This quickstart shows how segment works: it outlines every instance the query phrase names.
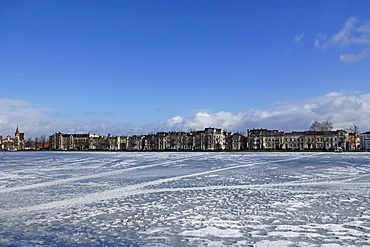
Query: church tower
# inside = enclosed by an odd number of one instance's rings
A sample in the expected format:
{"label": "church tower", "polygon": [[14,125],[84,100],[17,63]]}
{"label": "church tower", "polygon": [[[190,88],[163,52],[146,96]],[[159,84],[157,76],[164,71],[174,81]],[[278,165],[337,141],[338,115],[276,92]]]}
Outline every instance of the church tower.
{"label": "church tower", "polygon": [[15,134],[15,137],[18,137],[20,133],[19,131],[18,124],[17,126]]}
{"label": "church tower", "polygon": [[18,150],[24,150],[25,148],[25,146],[24,133],[21,133],[19,130],[18,125],[15,132],[15,139],[14,137],[15,144],[15,148]]}

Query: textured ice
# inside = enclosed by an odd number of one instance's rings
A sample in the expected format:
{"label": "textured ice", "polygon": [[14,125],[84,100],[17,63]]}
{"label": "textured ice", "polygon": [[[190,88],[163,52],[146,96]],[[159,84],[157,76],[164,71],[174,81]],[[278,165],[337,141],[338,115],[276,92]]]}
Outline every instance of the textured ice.
{"label": "textured ice", "polygon": [[0,154],[0,246],[344,246],[370,246],[370,156],[366,153],[198,153],[151,153],[16,152]]}

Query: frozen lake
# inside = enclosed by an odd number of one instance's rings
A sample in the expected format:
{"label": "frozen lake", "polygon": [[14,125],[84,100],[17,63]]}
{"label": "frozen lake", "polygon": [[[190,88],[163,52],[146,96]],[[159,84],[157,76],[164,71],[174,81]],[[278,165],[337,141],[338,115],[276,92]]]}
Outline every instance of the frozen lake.
{"label": "frozen lake", "polygon": [[0,154],[0,246],[289,246],[370,246],[370,154],[366,153],[194,153],[101,153],[16,152]]}

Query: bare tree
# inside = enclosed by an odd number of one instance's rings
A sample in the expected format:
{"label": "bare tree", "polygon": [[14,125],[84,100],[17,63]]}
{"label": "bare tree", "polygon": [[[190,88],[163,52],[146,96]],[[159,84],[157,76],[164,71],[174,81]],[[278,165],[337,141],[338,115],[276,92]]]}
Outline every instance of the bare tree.
{"label": "bare tree", "polygon": [[358,126],[355,124],[352,125],[345,129],[348,133],[352,134],[354,139],[353,141],[354,141],[355,148],[356,152],[358,148],[358,144],[357,140],[359,136],[359,131],[360,131]]}
{"label": "bare tree", "polygon": [[32,138],[28,138],[25,143],[25,147],[28,149],[35,149],[34,146],[34,140]]}
{"label": "bare tree", "polygon": [[45,135],[43,135],[42,137],[41,135],[40,141],[40,145],[38,149],[44,149],[45,148],[45,144],[47,141],[47,139]]}
{"label": "bare tree", "polygon": [[321,122],[315,121],[315,122],[311,124],[310,129],[310,131],[329,131],[333,129],[333,123],[329,121],[325,121]]}
{"label": "bare tree", "polygon": [[352,125],[345,129],[348,133],[351,133],[357,135],[359,134],[359,127],[355,124]]}

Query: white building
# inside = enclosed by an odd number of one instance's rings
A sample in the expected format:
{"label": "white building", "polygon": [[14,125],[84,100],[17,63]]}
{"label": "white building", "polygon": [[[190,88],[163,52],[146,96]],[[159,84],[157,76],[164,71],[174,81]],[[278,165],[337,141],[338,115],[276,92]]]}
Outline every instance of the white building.
{"label": "white building", "polygon": [[362,146],[364,150],[370,150],[370,131],[368,132],[366,132],[362,134]]}

